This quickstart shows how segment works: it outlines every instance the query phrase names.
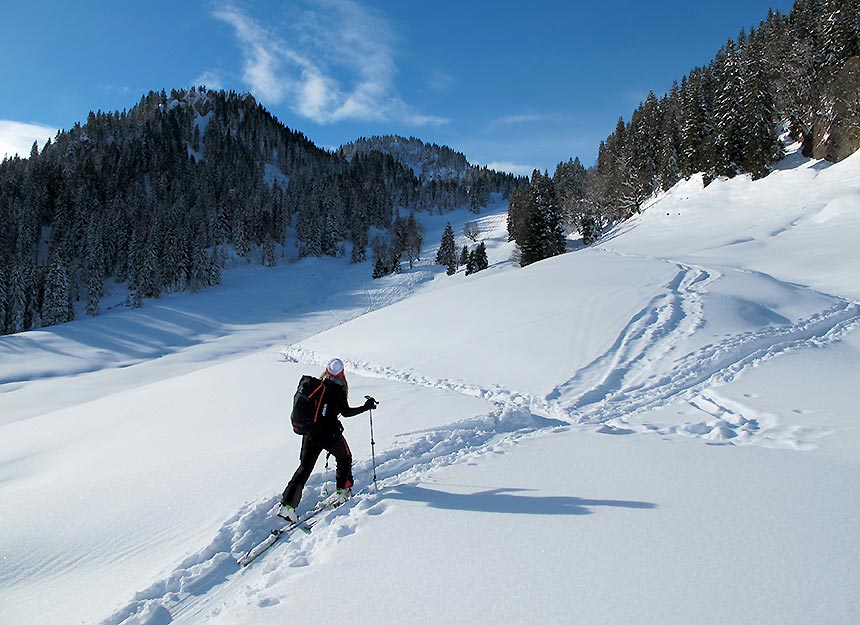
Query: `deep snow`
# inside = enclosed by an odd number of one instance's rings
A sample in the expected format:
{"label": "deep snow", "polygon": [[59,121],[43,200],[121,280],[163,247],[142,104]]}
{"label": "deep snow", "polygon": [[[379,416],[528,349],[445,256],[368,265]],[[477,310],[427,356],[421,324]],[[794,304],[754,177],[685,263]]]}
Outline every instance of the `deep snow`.
{"label": "deep snow", "polygon": [[[480,217],[492,267],[478,274],[449,276],[429,263],[448,218],[459,233],[469,213],[427,217],[427,248],[415,270],[372,282],[368,265],[349,266],[344,259],[308,260],[271,269],[246,267],[225,273],[224,286],[193,296],[175,296],[37,332],[0,338],[0,623],[188,623],[492,623],[857,623],[860,549],[860,430],[857,419],[860,304],[860,154],[832,167],[793,155],[764,180],[684,181],[590,247],[520,269],[513,267],[501,202]],[[369,393],[383,402],[373,415],[379,492],[371,488],[370,436],[366,414],[345,421],[361,493],[307,535],[292,536],[243,571],[234,560],[272,528],[272,510],[297,461],[300,440],[288,430],[287,413],[297,379],[335,355],[346,360],[354,405]],[[314,504],[326,484],[322,459],[304,494],[303,510]]]}

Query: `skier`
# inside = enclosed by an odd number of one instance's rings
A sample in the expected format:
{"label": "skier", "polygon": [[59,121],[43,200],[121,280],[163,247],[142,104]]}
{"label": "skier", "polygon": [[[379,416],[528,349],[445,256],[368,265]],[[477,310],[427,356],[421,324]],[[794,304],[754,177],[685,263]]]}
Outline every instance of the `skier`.
{"label": "skier", "polygon": [[369,396],[363,406],[353,407],[348,406],[348,386],[342,360],[335,358],[328,363],[322,377],[324,388],[322,403],[319,407],[319,419],[313,434],[303,434],[299,466],[283,493],[278,516],[296,523],[298,518],[296,509],[301,499],[303,489],[311,474],[321,452],[325,450],[336,458],[336,475],[337,499],[344,500],[350,497],[353,483],[352,466],[352,455],[343,433],[344,428],[337,416],[351,417],[375,408],[377,404],[376,400]]}

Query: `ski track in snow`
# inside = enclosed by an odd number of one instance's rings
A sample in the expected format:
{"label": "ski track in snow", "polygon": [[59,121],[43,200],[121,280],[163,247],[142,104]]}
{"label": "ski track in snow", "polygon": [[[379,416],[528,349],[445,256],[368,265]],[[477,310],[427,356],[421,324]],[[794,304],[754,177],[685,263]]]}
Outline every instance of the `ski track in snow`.
{"label": "ski track in snow", "polygon": [[[664,260],[678,267],[679,273],[665,286],[666,292],[656,296],[632,318],[610,349],[552,392],[548,398],[556,403],[554,414],[567,413],[573,421],[583,424],[602,424],[600,432],[622,434],[638,431],[701,437],[712,441],[736,444],[753,443],[774,447],[807,449],[815,447],[804,438],[817,438],[823,434],[809,429],[782,427],[776,415],[767,415],[747,406],[720,398],[712,388],[731,382],[744,371],[778,355],[797,349],[821,347],[838,340],[860,323],[860,304],[809,290],[831,301],[830,307],[792,323],[770,324],[755,330],[731,336],[679,356],[672,357],[694,333],[704,326],[704,300],[710,286],[724,276],[720,272],[671,260]],[[666,427],[650,424],[630,425],[635,416],[680,400],[710,415],[707,421]],[[760,278],[778,285],[787,286],[770,276],[759,274]]]}
{"label": "ski track in snow", "polygon": [[[385,511],[384,491],[402,484],[411,483],[435,469],[509,447],[520,438],[551,427],[565,426],[564,422],[551,420],[535,415],[529,410],[504,406],[485,415],[440,428],[406,435],[404,443],[377,454],[376,463],[379,493],[371,485],[360,491],[344,506],[323,514],[330,521],[316,525],[312,533],[293,532],[248,570],[262,570],[262,580],[249,582],[245,596],[255,596],[264,591],[269,575],[284,575],[283,567],[303,567],[312,563],[319,549],[323,549],[333,540],[353,533],[360,516],[381,514]],[[266,536],[274,524],[274,511],[280,499],[275,496],[265,500],[246,504],[231,518],[225,522],[209,545],[187,558],[166,578],[137,593],[132,600],[104,621],[102,625],[158,625],[171,622],[181,615],[200,609],[195,599],[218,587],[234,575],[242,575],[236,560]],[[303,508],[315,505],[313,494],[325,487],[324,478],[318,473],[311,476],[306,487]],[[372,484],[371,462],[357,462],[354,467],[357,483]]]}
{"label": "ski track in snow", "polygon": [[[484,387],[457,380],[433,379],[410,370],[400,370],[355,359],[343,359],[348,368],[361,375],[465,394],[490,401],[501,409],[524,410],[556,422],[598,426],[601,433],[618,434],[641,432],[700,437],[712,442],[761,445],[797,449],[815,448],[809,439],[819,438],[825,432],[780,425],[777,415],[770,415],[720,397],[713,389],[737,378],[742,372],[780,354],[800,349],[822,347],[838,340],[860,323],[860,304],[809,290],[830,302],[830,307],[791,323],[769,323],[753,331],[732,335],[684,354],[685,342],[705,325],[704,306],[709,287],[725,276],[718,271],[667,259],[679,272],[640,310],[632,316],[610,348],[543,398],[497,386]],[[681,400],[709,416],[706,421],[667,426],[633,423],[638,415]],[[306,348],[291,345],[283,354],[288,361],[324,366],[325,358]],[[755,277],[778,286],[788,286],[763,273]],[[621,253],[604,249],[608,253]]]}
{"label": "ski track in snow", "polygon": [[[199,597],[215,592],[228,580],[246,585],[239,595],[264,607],[280,600],[266,596],[266,588],[295,568],[307,567],[333,540],[353,533],[360,518],[385,513],[385,490],[420,480],[436,469],[509,447],[523,438],[564,426],[593,427],[606,434],[653,433],[693,437],[720,444],[755,444],[796,449],[813,448],[812,440],[827,432],[780,424],[780,418],[721,396],[717,388],[770,358],[798,349],[823,346],[835,341],[860,323],[860,304],[820,293],[831,306],[791,323],[772,323],[695,348],[694,336],[705,324],[704,307],[709,288],[725,276],[721,272],[664,258],[678,269],[675,277],[626,323],[612,346],[543,398],[498,386],[484,387],[457,380],[433,379],[418,373],[344,357],[347,368],[361,375],[484,398],[495,406],[488,414],[439,428],[403,435],[398,443],[376,455],[380,492],[365,487],[348,504],[326,514],[328,521],[317,526],[311,534],[293,533],[251,567],[259,575],[244,577],[235,561],[269,533],[278,496],[245,505],[221,527],[209,545],[182,561],[168,577],[143,590],[102,625],[160,625],[185,615],[201,614],[219,602],[200,602]],[[665,425],[637,422],[638,415],[680,401],[707,417],[700,422]],[[324,358],[306,347],[291,346],[284,350],[285,361],[323,366]],[[307,482],[305,506],[314,505],[312,494],[325,485],[319,472]],[[372,483],[370,462],[356,462],[355,471],[358,483]],[[368,310],[378,308],[368,295]],[[224,600],[234,602],[224,589]]]}

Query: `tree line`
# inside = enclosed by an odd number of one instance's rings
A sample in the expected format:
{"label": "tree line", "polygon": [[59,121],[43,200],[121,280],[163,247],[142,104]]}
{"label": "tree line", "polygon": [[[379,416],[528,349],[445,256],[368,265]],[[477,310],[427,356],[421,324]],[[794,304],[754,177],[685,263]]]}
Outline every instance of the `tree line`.
{"label": "tree line", "polygon": [[377,246],[398,247],[404,239],[392,229],[400,224],[400,214],[420,210],[443,211],[484,201],[491,192],[506,195],[523,181],[505,174],[470,167],[464,176],[423,180],[389,153],[372,149],[345,155],[320,149],[303,135],[286,127],[247,94],[193,88],[149,93],[128,111],[90,114],[88,119],[32,150],[29,158],[7,158],[0,162],[0,333],[13,333],[72,320],[76,309],[92,316],[100,312],[107,281],[128,287],[128,306],[171,292],[194,291],[218,284],[227,261],[275,265],[292,244],[298,256],[349,255],[352,263],[366,262],[371,232],[377,232]]}
{"label": "tree line", "polygon": [[512,193],[508,224],[509,237],[519,245],[522,265],[565,251],[559,231],[579,231],[585,244],[593,242],[605,228],[638,213],[646,199],[695,174],[703,174],[705,184],[718,177],[730,177],[746,173],[757,179],[768,174],[774,162],[783,156],[781,136],[801,143],[804,155],[838,162],[860,148],[860,0],[798,0],[788,15],[773,11],[756,27],[741,31],[736,39],[729,39],[707,66],[695,68],[659,99],[652,91],[626,121],[621,117],[612,133],[599,146],[596,165],[586,169],[576,158],[559,164],[553,174],[533,172],[530,188]]}
{"label": "tree line", "polygon": [[[435,263],[446,267],[447,276],[454,275],[461,266],[465,266],[465,274],[469,275],[488,268],[489,264],[485,243],[481,241],[474,249],[470,250],[468,245],[464,245],[458,254],[456,239],[450,222],[448,222],[443,232],[435,259]],[[476,222],[468,222],[464,227],[464,235],[474,242],[479,235],[479,230]]]}

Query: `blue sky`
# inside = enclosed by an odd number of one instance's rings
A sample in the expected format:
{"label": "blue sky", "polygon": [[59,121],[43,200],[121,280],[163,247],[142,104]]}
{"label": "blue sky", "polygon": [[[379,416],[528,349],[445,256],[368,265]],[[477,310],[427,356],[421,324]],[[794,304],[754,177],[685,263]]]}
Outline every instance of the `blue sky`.
{"label": "blue sky", "polygon": [[723,43],[766,17],[769,8],[789,12],[791,0],[750,0],[634,2],[515,1],[476,2],[448,0],[425,1],[305,0],[149,0],[144,3],[44,0],[31,3],[6,1],[0,25],[0,155],[83,121],[91,110],[113,111],[132,107],[146,92],[200,84],[251,93],[286,125],[300,131],[320,146],[335,147],[361,136],[398,133],[449,146],[466,154],[470,161],[526,174],[535,167],[552,170],[558,162],[578,155],[585,165],[593,164],[600,141],[612,131],[620,115],[626,119],[650,89],[661,95],[693,67],[709,62]]}

